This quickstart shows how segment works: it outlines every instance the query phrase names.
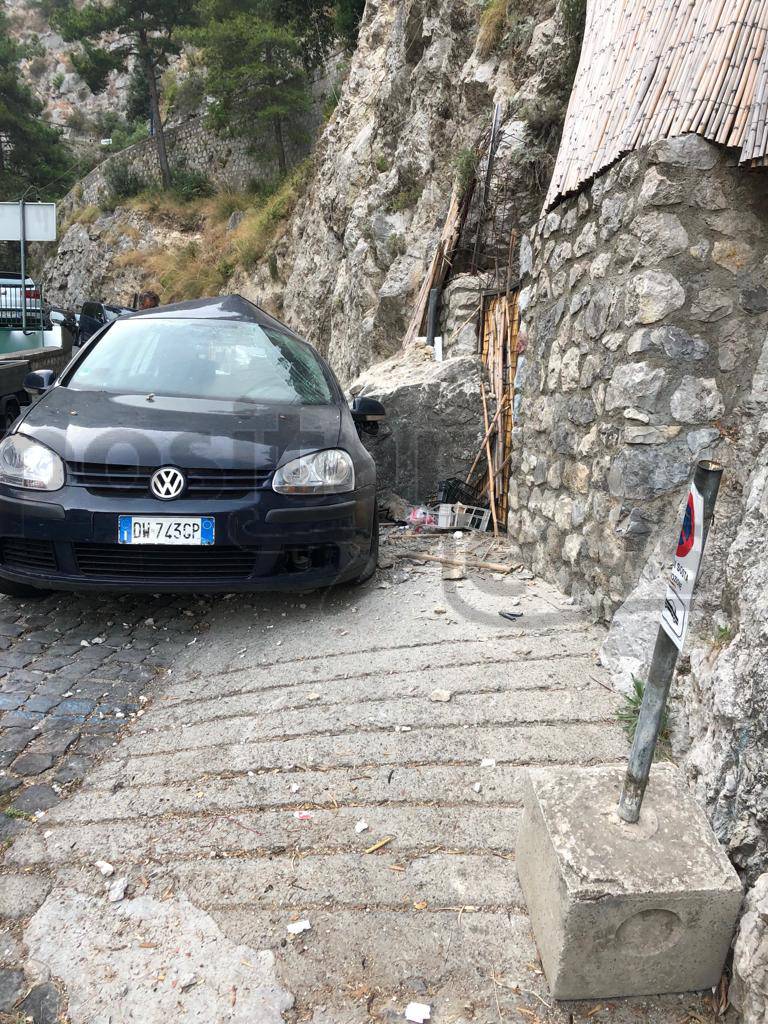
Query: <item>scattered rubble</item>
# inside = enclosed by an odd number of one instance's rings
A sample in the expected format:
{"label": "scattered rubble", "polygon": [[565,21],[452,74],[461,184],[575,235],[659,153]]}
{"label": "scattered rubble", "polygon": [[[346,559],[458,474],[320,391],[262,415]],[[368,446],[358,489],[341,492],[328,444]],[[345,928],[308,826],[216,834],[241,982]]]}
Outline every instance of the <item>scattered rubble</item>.
{"label": "scattered rubble", "polygon": [[434,702],[439,702],[446,703],[450,701],[452,697],[452,691],[446,689],[436,688],[430,694],[429,699]]}
{"label": "scattered rubble", "polygon": [[125,898],[128,882],[127,877],[123,877],[115,880],[108,888],[108,898],[110,902],[116,903],[121,901]]}

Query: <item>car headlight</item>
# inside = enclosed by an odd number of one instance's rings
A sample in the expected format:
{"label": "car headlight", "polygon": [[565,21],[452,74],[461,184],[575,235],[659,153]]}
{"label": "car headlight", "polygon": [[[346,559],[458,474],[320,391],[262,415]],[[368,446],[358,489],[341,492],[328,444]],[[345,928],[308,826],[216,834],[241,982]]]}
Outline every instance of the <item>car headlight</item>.
{"label": "car headlight", "polygon": [[272,486],[275,491],[282,494],[332,494],[354,491],[355,481],[354,466],[350,455],[345,451],[338,449],[330,449],[300,457],[285,464],[276,471]]}
{"label": "car headlight", "polygon": [[63,487],[65,478],[64,465],[60,457],[50,449],[21,434],[14,434],[5,438],[0,444],[0,483],[15,487],[44,491],[54,491]]}

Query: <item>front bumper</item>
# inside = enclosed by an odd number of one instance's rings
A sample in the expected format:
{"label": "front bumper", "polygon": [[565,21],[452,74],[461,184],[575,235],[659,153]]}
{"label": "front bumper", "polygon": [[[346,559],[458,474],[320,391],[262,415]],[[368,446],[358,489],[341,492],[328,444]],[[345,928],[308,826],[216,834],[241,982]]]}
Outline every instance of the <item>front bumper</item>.
{"label": "front bumper", "polygon": [[[315,497],[283,496],[265,488],[241,499],[159,501],[149,498],[97,496],[79,487],[68,486],[48,496],[27,494],[10,488],[0,488],[0,578],[44,589],[79,591],[160,592],[219,592],[273,590],[307,590],[348,581],[359,575],[369,558],[376,492],[373,487],[342,495]],[[155,516],[209,516],[215,518],[215,543],[208,547],[118,545],[118,515]]]}

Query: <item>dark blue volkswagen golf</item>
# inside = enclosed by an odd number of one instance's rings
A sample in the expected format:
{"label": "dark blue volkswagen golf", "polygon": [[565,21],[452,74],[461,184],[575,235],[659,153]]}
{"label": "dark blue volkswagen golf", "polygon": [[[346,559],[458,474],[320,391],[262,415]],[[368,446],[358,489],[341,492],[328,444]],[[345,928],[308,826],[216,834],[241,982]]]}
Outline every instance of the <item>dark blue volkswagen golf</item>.
{"label": "dark blue volkswagen golf", "polygon": [[213,591],[313,588],[346,581],[363,582],[375,572],[378,548],[374,463],[360,441],[359,431],[375,432],[385,412],[378,402],[359,397],[350,409],[329,366],[308,343],[241,296],[229,296],[161,307],[114,321],[94,336],[57,380],[46,369],[29,375],[26,390],[39,395],[0,443],[0,592],[25,597],[40,590]]}

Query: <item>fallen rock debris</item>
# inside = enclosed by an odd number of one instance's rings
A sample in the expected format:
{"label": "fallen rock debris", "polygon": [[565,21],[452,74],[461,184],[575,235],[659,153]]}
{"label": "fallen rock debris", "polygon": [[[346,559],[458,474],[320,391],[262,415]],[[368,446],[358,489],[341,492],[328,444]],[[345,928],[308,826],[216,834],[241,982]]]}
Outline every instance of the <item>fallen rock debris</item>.
{"label": "fallen rock debris", "polygon": [[128,881],[127,877],[123,877],[115,880],[108,888],[108,900],[114,903],[122,901],[125,898]]}
{"label": "fallen rock debris", "polygon": [[434,702],[449,702],[452,697],[452,691],[445,689],[437,688],[432,691],[429,696],[429,699]]}
{"label": "fallen rock debris", "polygon": [[112,876],[114,873],[114,868],[109,862],[98,860],[93,864],[100,872],[103,876],[108,877]]}

